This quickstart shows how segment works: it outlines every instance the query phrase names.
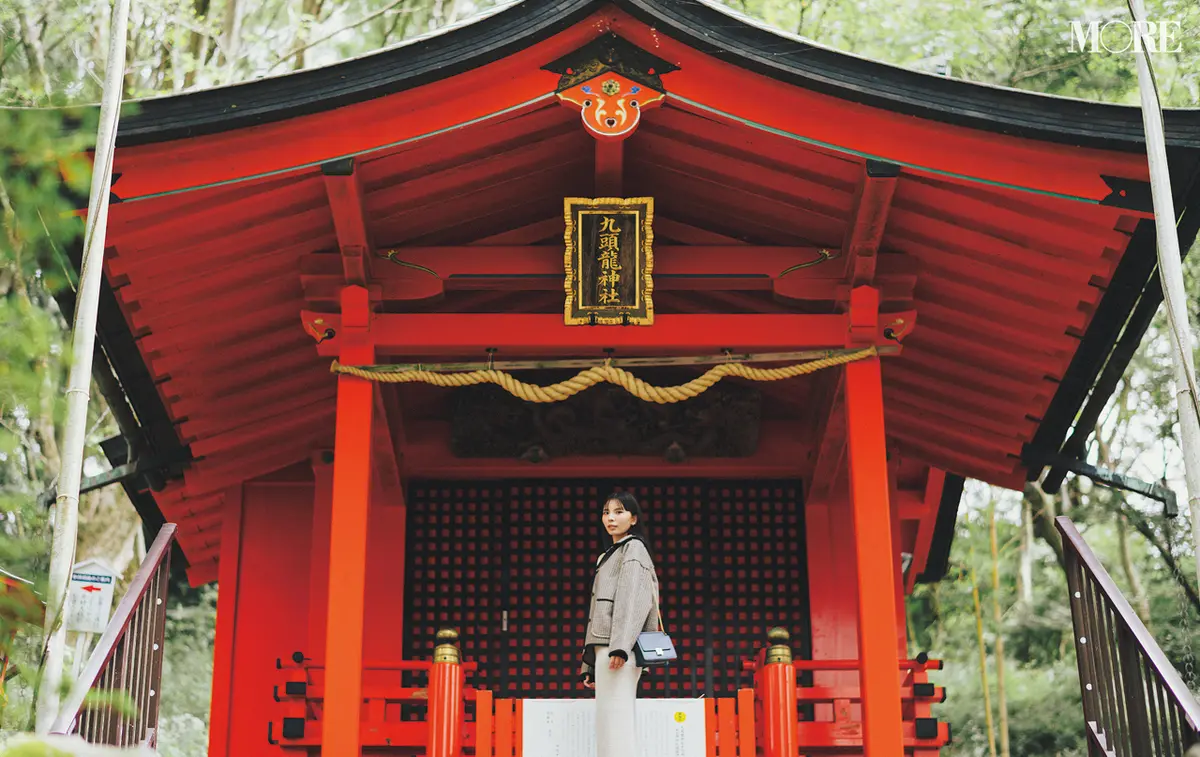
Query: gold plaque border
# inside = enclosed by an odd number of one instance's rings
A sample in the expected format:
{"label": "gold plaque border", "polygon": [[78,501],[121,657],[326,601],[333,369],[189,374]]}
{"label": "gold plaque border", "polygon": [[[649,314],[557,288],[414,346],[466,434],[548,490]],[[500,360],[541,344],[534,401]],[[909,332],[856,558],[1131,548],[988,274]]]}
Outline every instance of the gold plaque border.
{"label": "gold plaque border", "polygon": [[[641,295],[646,304],[646,316],[628,316],[629,325],[649,326],[654,324],[654,312],[652,296],[653,286],[653,230],[654,199],[650,197],[618,198],[593,198],[569,197],[564,199],[565,232],[564,237],[565,292],[564,325],[590,325],[594,321],[589,317],[572,317],[577,272],[574,265],[574,259],[578,251],[575,244],[575,227],[573,211],[576,207],[599,209],[617,207],[643,211],[639,229],[644,260],[644,277]],[[623,316],[598,317],[594,320],[597,325],[622,325],[627,322]]]}

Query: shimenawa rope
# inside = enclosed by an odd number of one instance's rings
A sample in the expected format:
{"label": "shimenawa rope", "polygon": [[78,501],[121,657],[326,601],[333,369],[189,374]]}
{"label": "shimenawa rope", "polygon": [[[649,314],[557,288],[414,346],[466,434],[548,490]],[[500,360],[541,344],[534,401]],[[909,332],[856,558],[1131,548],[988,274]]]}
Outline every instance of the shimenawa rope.
{"label": "shimenawa rope", "polygon": [[342,365],[335,360],[331,366],[331,372],[383,383],[425,383],[442,387],[459,387],[489,383],[497,385],[522,400],[539,403],[560,402],[600,383],[609,383],[619,386],[640,399],[661,404],[677,403],[696,397],[728,375],[755,381],[775,381],[796,377],[878,355],[876,347],[872,346],[864,349],[779,368],[757,368],[743,363],[733,362],[716,365],[698,377],[681,385],[664,387],[653,386],[607,360],[604,365],[585,369],[570,379],[546,386],[521,382],[507,372],[492,370],[446,373],[422,370],[396,372],[375,370],[369,367]]}

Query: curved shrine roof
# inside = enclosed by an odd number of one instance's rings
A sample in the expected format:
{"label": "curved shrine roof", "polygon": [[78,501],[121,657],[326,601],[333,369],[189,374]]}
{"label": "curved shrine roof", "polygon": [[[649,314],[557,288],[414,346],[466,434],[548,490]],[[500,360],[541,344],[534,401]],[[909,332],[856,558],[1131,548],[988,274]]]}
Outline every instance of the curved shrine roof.
{"label": "curved shrine roof", "polygon": [[[703,2],[672,0],[523,0],[455,26],[381,51],[335,64],[235,85],[142,101],[143,111],[121,122],[118,145],[129,146],[209,134],[316,113],[409,90],[479,68],[538,44],[605,8],[618,8],[663,35],[723,61],[797,87],[893,112],[1037,140],[1103,148],[1141,151],[1144,137],[1140,108],[1087,101],[969,82],[910,70],[830,49],[755,23],[728,9]],[[1200,109],[1173,109],[1166,112],[1167,143],[1172,146],[1200,149]]]}
{"label": "curved shrine roof", "polygon": [[[152,471],[126,483],[145,519],[176,519],[194,583],[215,578],[224,497],[229,487],[303,461],[333,438],[334,386],[326,353],[301,326],[301,311],[335,313],[349,231],[417,266],[407,269],[376,260],[373,271],[385,312],[431,319],[449,314],[562,314],[562,198],[592,195],[598,170],[595,142],[554,95],[559,76],[545,67],[604,35],[615,35],[672,68],[659,73],[668,97],[623,145],[624,194],[655,196],[655,304],[664,319],[698,313],[780,316],[839,312],[848,291],[836,262],[784,280],[779,261],[800,263],[819,249],[844,249],[859,227],[863,189],[873,181],[895,182],[878,245],[877,277],[886,310],[918,313],[902,355],[884,361],[887,433],[905,459],[949,472],[926,574],[936,579],[949,544],[962,476],[1016,488],[1042,468],[1037,455],[1057,451],[1091,392],[1103,402],[1157,307],[1154,238],[1139,110],[970,84],[871,62],[777,34],[705,4],[659,0],[528,0],[457,28],[345,63],[229,87],[146,101],[120,127],[99,329],[108,363],[96,371],[136,450]],[[1195,237],[1200,207],[1200,111],[1166,114],[1183,248]],[[445,474],[434,447],[446,447],[445,403],[435,390],[408,387],[386,396],[411,428],[404,463]],[[831,388],[814,377],[764,389],[764,438],[788,443],[819,420],[810,400]],[[794,445],[756,462],[761,472],[781,471],[805,452]],[[416,298],[413,287],[434,287],[436,296]],[[699,284],[697,266],[714,274]]]}

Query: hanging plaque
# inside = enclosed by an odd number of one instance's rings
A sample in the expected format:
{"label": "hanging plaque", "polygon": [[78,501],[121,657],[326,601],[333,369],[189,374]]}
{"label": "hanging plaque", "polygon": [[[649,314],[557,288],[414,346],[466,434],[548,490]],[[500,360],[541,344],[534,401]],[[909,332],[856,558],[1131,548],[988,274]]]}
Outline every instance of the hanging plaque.
{"label": "hanging plaque", "polygon": [[654,317],[652,298],[652,241],[653,197],[635,198],[566,198],[565,203],[565,293],[565,324],[570,325],[652,325]]}

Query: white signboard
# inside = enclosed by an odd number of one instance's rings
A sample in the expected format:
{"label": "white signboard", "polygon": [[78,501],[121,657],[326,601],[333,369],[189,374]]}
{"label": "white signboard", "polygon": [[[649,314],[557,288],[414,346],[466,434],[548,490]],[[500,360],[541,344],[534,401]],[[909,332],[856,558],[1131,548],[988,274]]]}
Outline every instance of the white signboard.
{"label": "white signboard", "polygon": [[[569,700],[525,699],[523,705],[522,741],[524,757],[596,757],[595,730],[595,699]],[[639,699],[637,703],[638,757],[706,757],[704,699]]]}
{"label": "white signboard", "polygon": [[76,564],[73,568],[68,590],[69,596],[66,620],[66,627],[68,631],[87,633],[102,633],[107,626],[112,608],[115,585],[115,573],[98,560],[87,560]]}

